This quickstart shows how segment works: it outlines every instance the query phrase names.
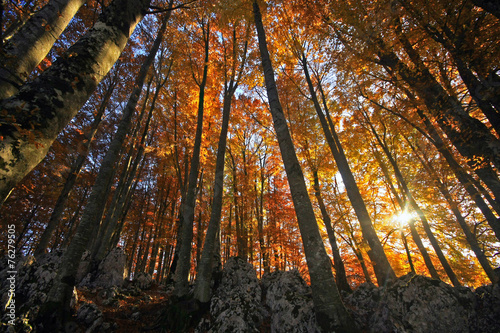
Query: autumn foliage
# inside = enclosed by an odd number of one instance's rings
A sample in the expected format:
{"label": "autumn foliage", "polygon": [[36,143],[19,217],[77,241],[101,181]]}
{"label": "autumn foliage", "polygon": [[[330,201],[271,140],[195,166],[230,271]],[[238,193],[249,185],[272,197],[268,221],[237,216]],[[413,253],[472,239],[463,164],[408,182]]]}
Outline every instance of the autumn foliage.
{"label": "autumn foliage", "polygon": [[[500,22],[498,17],[469,0],[339,1],[259,1],[284,113],[304,174],[325,246],[333,262],[332,247],[313,185],[316,172],[326,210],[331,220],[348,282],[352,288],[366,281],[376,283],[368,245],[317,116],[300,59],[306,57],[314,88],[329,110],[329,116],[383,249],[397,277],[413,271],[423,275],[432,275],[408,223],[412,224],[441,280],[452,283],[423,224],[427,224],[459,284],[475,287],[492,282],[483,265],[498,266],[500,197],[499,163],[500,97]],[[232,101],[225,158],[223,201],[217,249],[222,265],[230,256],[240,256],[253,264],[259,275],[277,270],[298,269],[307,280],[308,272],[294,208],[269,110],[252,18],[251,1],[195,1],[172,11],[161,46],[149,71],[128,135],[115,168],[115,176],[102,199],[106,204],[101,224],[108,219],[117,219],[111,245],[126,249],[130,278],[140,272],[150,272],[159,283],[172,279],[191,162],[195,135],[200,86],[205,63],[204,38],[209,38],[208,74],[205,90],[202,140],[196,190],[190,278],[194,282],[212,207],[218,138],[221,131],[224,85],[232,71],[244,66]],[[34,253],[64,186],[73,172],[76,177],[46,251],[67,247],[77,227],[104,156],[116,130],[136,76],[161,24],[160,13],[167,3],[156,2],[131,37],[123,54],[76,116],[59,135],[44,160],[18,184],[0,210],[1,222],[16,225],[16,249],[25,255]],[[94,24],[102,2],[90,1],[82,8],[56,44],[28,80],[50,67],[57,57]],[[44,2],[6,2],[2,22],[3,40]],[[73,167],[80,155],[85,160],[78,170]],[[98,115],[95,134],[88,136]],[[87,248],[93,248],[99,230]],[[486,261],[478,262],[478,253],[482,253]],[[209,35],[203,28],[209,22]]]}

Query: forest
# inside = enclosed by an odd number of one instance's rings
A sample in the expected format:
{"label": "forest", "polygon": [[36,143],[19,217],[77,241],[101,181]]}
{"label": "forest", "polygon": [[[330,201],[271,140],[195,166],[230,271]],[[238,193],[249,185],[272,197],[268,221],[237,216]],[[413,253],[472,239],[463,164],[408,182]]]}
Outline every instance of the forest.
{"label": "forest", "polygon": [[62,260],[36,321],[46,331],[57,332],[70,314],[70,301],[82,256],[90,256],[89,272],[96,269],[112,249],[120,248],[126,256],[125,271],[127,280],[148,273],[156,284],[172,284],[173,295],[181,300],[189,295],[202,304],[210,301],[214,276],[235,255],[252,265],[259,279],[271,272],[297,270],[311,288],[316,318],[322,331],[356,331],[341,298],[365,283],[381,287],[408,273],[430,277],[455,287],[475,288],[500,282],[500,239],[500,4],[486,0],[217,0],[2,0],[0,15],[0,170],[1,268],[13,268],[26,257],[39,258],[60,251]]}

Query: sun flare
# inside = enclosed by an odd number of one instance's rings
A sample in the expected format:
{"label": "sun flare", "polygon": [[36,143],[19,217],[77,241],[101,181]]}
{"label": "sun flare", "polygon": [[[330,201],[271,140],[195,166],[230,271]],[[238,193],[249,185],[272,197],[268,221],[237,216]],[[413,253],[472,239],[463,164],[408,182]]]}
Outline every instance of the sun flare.
{"label": "sun flare", "polygon": [[405,210],[394,217],[393,220],[394,221],[400,225],[398,226],[404,226],[408,224],[414,217],[415,216],[411,213]]}

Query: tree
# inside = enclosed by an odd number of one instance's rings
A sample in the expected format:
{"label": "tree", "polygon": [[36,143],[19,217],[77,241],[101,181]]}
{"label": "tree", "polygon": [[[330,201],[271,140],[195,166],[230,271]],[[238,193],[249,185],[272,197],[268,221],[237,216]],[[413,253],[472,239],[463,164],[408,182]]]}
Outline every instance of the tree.
{"label": "tree", "polygon": [[76,273],[82,256],[94,231],[98,226],[102,218],[105,202],[102,198],[107,196],[115,171],[114,165],[118,157],[125,138],[128,132],[133,114],[141,93],[149,68],[153,62],[162,40],[170,12],[162,19],[162,25],[147,57],[136,79],[134,89],[124,109],[121,121],[100,168],[96,181],[76,233],[63,256],[56,278],[48,296],[47,300],[38,317],[45,327],[52,327],[56,330],[60,329],[68,314],[69,304],[74,286]]}
{"label": "tree", "polygon": [[202,18],[200,25],[202,30],[204,50],[204,62],[201,80],[199,82],[195,77],[199,90],[197,121],[196,131],[188,180],[186,199],[183,204],[182,211],[183,221],[181,225],[180,237],[179,260],[175,272],[175,294],[180,297],[186,295],[188,291],[188,278],[191,265],[191,256],[193,232],[193,226],[195,210],[197,181],[198,177],[201,145],[203,126],[204,96],[208,73],[209,59],[210,23],[207,18]]}
{"label": "tree", "polygon": [[[205,303],[210,300],[210,286],[213,263],[213,257],[215,256],[216,240],[217,233],[220,229],[220,223],[222,207],[225,155],[231,105],[234,94],[242,77],[245,66],[248,42],[245,40],[243,49],[240,55],[239,53],[236,32],[236,26],[233,26],[232,47],[231,58],[229,61],[224,53],[224,67],[226,71],[229,71],[229,75],[225,75],[223,97],[223,108],[222,112],[223,116],[218,146],[215,170],[214,189],[210,219],[206,233],[201,260],[198,265],[194,295],[200,302]],[[237,67],[238,59],[240,57],[240,63]],[[245,35],[245,39],[249,37]]]}
{"label": "tree", "polygon": [[48,69],[30,83],[23,86],[17,94],[0,102],[0,108],[2,109],[0,135],[3,139],[0,143],[0,204],[4,202],[15,185],[35,166],[40,162],[59,133],[74,116],[87,100],[98,84],[114,64],[120,55],[136,25],[141,20],[149,5],[149,1],[125,0],[116,0],[103,10],[97,23],[76,43],[71,47]]}
{"label": "tree", "polygon": [[275,129],[290,187],[302,238],[311,280],[311,285],[317,322],[323,330],[329,331],[335,328],[348,332],[356,330],[340,298],[330,266],[330,262],[325,250],[318,228],[312,205],[309,198],[302,171],[296,155],[293,143],[284,116],[276,87],[273,70],[267,47],[266,38],[258,3],[254,0],[253,5],[255,23],[257,31],[264,75],[269,103]]}

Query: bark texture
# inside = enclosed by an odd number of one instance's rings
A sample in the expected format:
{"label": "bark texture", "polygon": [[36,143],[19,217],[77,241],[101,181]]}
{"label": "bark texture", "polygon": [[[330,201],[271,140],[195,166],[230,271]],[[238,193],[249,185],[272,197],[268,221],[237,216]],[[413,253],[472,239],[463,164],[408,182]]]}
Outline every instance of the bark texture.
{"label": "bark texture", "polygon": [[308,193],[301,167],[296,155],[295,150],[278,95],[274,74],[267,46],[266,37],[258,4],[254,0],[253,8],[266,87],[269,103],[274,125],[291,192],[301,235],[310,276],[313,300],[318,323],[325,332],[337,330],[345,332],[352,332],[356,331],[351,318],[343,304],[336,286],[331,268],[331,264],[327,254],[319,231],[314,212]]}
{"label": "bark texture", "polygon": [[56,137],[86,102],[101,80],[108,72],[117,60],[126,44],[135,27],[142,18],[145,11],[149,4],[149,0],[115,0],[104,10],[95,26],[91,29],[50,67],[32,82],[23,86],[17,94],[0,102],[0,108],[3,112],[0,118],[0,187],[0,204],[4,202],[15,185],[44,158]]}
{"label": "bark texture", "polygon": [[85,0],[51,0],[40,10],[29,19],[16,34],[9,39],[0,55],[0,100],[7,98],[16,93],[39,63],[43,60],[66,27],[82,5],[87,1]]}

